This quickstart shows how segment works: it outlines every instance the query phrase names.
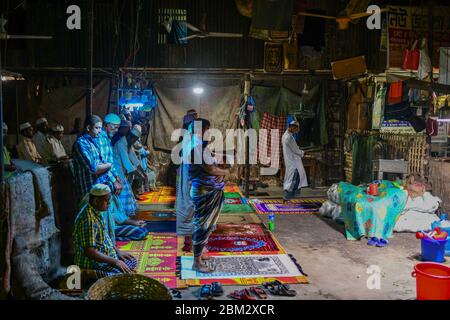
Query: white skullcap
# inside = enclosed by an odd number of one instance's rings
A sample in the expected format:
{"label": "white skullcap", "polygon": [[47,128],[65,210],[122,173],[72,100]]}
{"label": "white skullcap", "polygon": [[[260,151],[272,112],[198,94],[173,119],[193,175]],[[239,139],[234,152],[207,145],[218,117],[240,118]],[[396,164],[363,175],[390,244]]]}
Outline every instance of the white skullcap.
{"label": "white skullcap", "polygon": [[132,134],[137,137],[139,138],[141,137],[141,133],[138,129],[134,128],[131,129],[131,134]]}
{"label": "white skullcap", "polygon": [[52,127],[52,131],[57,132],[64,132],[64,127],[62,125],[58,124],[59,125],[56,125]]}
{"label": "white skullcap", "polygon": [[111,193],[111,189],[107,185],[103,184],[97,184],[93,186],[90,191],[90,195],[97,196],[104,196]]}
{"label": "white skullcap", "polygon": [[142,127],[140,125],[136,124],[133,126],[134,127],[132,128],[138,130],[142,135]]}
{"label": "white skullcap", "polygon": [[43,123],[48,123],[47,119],[45,118],[38,118],[40,119],[36,120],[36,125],[39,125]]}
{"label": "white skullcap", "polygon": [[3,122],[3,129],[4,131],[8,131],[8,128],[7,124]]}
{"label": "white skullcap", "polygon": [[20,124],[20,131],[24,130],[28,128],[32,127],[30,123],[29,122],[25,122],[25,123]]}
{"label": "white skullcap", "polygon": [[299,122],[298,122],[294,120],[295,121],[291,121],[289,125],[291,126],[296,125],[294,126],[299,126]]}

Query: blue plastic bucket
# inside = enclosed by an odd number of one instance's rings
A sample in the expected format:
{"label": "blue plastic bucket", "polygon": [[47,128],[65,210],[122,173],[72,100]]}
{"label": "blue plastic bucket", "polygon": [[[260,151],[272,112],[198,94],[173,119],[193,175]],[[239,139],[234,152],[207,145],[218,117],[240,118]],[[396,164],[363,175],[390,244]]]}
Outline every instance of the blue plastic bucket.
{"label": "blue plastic bucket", "polygon": [[449,237],[448,236],[447,241],[445,249],[445,254],[446,256],[450,256],[450,228],[442,228],[442,230],[448,233]]}
{"label": "blue plastic bucket", "polygon": [[440,263],[445,262],[445,253],[447,241],[447,239],[443,240],[433,240],[425,238],[421,240],[421,247],[422,251],[421,258],[422,256],[422,261],[427,261],[436,262]]}

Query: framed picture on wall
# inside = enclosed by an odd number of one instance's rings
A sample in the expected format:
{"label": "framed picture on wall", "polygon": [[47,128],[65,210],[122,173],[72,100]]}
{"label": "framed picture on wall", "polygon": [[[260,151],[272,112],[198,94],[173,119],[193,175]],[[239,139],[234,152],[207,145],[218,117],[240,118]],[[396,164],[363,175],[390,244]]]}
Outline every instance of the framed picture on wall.
{"label": "framed picture on wall", "polygon": [[283,70],[283,45],[276,43],[267,43],[266,41],[264,49],[264,71],[272,73],[281,73]]}

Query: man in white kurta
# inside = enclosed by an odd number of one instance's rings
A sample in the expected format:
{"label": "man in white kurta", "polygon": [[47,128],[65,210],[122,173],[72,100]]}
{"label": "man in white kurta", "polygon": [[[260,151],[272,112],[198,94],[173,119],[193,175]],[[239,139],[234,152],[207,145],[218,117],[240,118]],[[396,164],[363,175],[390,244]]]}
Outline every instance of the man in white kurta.
{"label": "man in white kurta", "polygon": [[48,140],[48,122],[46,118],[41,118],[36,121],[36,131],[32,139],[35,145],[37,150],[44,160],[46,164],[56,162],[57,159],[54,156],[52,148]]}
{"label": "man in white kurta", "polygon": [[57,125],[52,128],[52,135],[48,135],[48,140],[51,147],[52,148],[53,156],[57,161],[61,161],[69,159],[69,158],[61,141],[64,133],[64,127],[61,125]]}
{"label": "man in white kurta", "polygon": [[291,200],[291,199],[300,195],[301,188],[308,186],[306,174],[302,161],[302,157],[304,156],[304,151],[300,150],[293,136],[293,135],[299,131],[299,123],[293,120],[289,125],[289,127],[283,135],[282,138],[283,153],[285,166],[285,174],[283,187],[284,193],[284,201],[286,202]]}

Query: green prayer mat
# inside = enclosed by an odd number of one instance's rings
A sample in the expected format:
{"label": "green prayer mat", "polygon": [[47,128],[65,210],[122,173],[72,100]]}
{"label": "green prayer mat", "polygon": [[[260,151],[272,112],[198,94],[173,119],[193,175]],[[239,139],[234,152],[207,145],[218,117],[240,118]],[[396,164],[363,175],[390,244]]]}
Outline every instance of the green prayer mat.
{"label": "green prayer mat", "polygon": [[226,198],[242,198],[241,194],[237,192],[224,192],[225,199]]}
{"label": "green prayer mat", "polygon": [[248,204],[225,204],[222,209],[221,213],[231,213],[229,214],[236,213],[253,213],[255,212],[252,206]]}

